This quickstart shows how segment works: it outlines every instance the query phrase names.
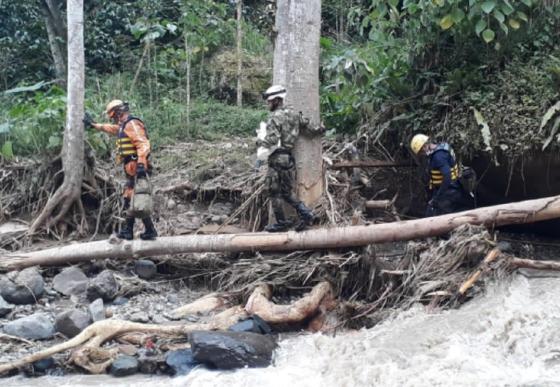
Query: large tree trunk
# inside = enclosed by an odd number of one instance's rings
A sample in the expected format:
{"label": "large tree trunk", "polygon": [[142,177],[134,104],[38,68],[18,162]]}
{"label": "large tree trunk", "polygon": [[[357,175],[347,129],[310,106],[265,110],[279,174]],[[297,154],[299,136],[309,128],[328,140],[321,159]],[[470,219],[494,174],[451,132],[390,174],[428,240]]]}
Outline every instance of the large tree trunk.
{"label": "large tree trunk", "polygon": [[360,246],[376,243],[415,239],[445,234],[463,224],[484,225],[491,227],[505,225],[536,222],[560,217],[560,196],[506,204],[457,213],[422,219],[364,226],[351,226],[309,230],[304,232],[270,233],[252,233],[217,235],[197,235],[166,237],[161,237],[154,241],[119,241],[115,244],[110,241],[100,241],[73,245],[26,253],[16,253],[0,256],[0,270],[18,269],[38,265],[56,265],[107,258],[125,259],[194,252],[278,251],[321,249]]}
{"label": "large tree trunk", "polygon": [[49,45],[53,59],[56,76],[59,84],[63,86],[66,85],[66,69],[64,52],[62,48],[66,41],[66,37],[64,31],[64,27],[58,6],[51,0],[44,0],[40,2],[41,8],[45,22],[48,36]]}
{"label": "large tree trunk", "polygon": [[[321,14],[321,0],[294,1],[290,0],[278,0],[275,26],[277,34],[275,43],[273,71],[274,84],[281,84],[287,88],[287,104],[299,110],[310,119],[313,125],[319,125],[319,66]],[[321,197],[324,188],[321,137],[314,137],[300,136],[295,144],[294,155],[296,160],[298,197],[310,206]]]}
{"label": "large tree trunk", "polygon": [[84,113],[84,69],[85,65],[83,31],[83,0],[68,0],[67,5],[68,43],[68,76],[66,125],[61,155],[63,167],[64,179],[63,183],[49,200],[42,212],[35,220],[31,226],[29,232],[33,233],[47,222],[47,227],[57,223],[67,212],[75,201],[80,200],[84,163],[84,127],[82,121]]}

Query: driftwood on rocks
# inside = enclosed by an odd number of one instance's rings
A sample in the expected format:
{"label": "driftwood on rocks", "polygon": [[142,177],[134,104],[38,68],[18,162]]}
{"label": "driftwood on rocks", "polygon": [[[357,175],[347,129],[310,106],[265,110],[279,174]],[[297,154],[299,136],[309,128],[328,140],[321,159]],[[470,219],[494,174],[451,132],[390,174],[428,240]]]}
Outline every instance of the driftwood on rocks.
{"label": "driftwood on rocks", "polygon": [[0,270],[12,270],[38,265],[58,265],[106,258],[119,259],[127,259],[194,252],[282,251],[305,250],[361,246],[375,243],[408,240],[441,235],[449,232],[464,224],[481,225],[489,227],[536,222],[560,217],[560,196],[551,197],[480,208],[473,210],[427,218],[381,224],[315,229],[302,232],[271,233],[254,233],[161,237],[154,241],[131,241],[109,240],[70,245],[33,252],[19,252],[0,256]]}
{"label": "driftwood on rocks", "polygon": [[[276,306],[269,300],[272,294],[269,287],[265,285],[258,286],[250,297],[245,308],[239,305],[228,308],[214,315],[209,322],[196,324],[188,323],[177,323],[169,325],[146,324],[113,319],[98,321],[86,328],[79,334],[72,339],[26,356],[16,361],[0,364],[0,375],[10,371],[49,357],[55,354],[73,349],[69,361],[94,374],[103,373],[112,363],[119,351],[114,348],[103,348],[102,345],[109,340],[126,338],[130,342],[140,342],[138,334],[146,334],[170,337],[183,337],[194,331],[211,330],[224,330],[241,320],[255,314],[259,315],[265,322],[276,323],[293,323],[315,316],[321,303],[328,299],[332,307],[335,303],[334,298],[328,296],[332,294],[330,284],[321,281],[309,293],[290,305],[282,305]],[[178,309],[183,313],[210,312],[212,308],[219,308],[223,306],[222,298],[214,295],[204,297],[200,300]]]}

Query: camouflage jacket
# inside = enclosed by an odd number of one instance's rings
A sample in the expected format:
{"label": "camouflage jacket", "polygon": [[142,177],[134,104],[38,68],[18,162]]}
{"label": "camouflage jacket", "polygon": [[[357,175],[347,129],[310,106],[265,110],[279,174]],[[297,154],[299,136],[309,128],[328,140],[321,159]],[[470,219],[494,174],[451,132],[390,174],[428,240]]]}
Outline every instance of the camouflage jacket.
{"label": "camouflage jacket", "polygon": [[311,126],[309,120],[303,117],[302,113],[295,113],[290,107],[281,107],[271,113],[266,124],[266,135],[260,144],[269,149],[271,153],[278,149],[282,149],[290,151],[293,149],[296,140],[300,133],[305,133],[309,135],[315,135],[323,132],[321,127],[316,128]]}

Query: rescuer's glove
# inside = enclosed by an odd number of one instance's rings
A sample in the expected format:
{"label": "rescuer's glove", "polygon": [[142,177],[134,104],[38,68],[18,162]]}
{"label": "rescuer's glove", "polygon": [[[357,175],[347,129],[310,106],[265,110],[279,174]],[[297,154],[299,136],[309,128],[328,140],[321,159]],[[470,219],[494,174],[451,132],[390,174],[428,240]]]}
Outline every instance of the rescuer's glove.
{"label": "rescuer's glove", "polygon": [[146,178],[146,171],[145,167],[143,163],[138,163],[136,171],[136,174],[137,178]]}

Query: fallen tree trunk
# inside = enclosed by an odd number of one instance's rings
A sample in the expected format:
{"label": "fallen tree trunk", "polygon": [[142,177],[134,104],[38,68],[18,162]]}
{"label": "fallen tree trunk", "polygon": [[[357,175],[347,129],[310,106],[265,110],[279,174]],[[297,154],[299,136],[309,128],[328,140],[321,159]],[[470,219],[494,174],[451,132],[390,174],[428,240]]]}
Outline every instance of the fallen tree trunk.
{"label": "fallen tree trunk", "polygon": [[378,160],[353,160],[349,161],[336,161],[328,167],[335,170],[339,169],[356,168],[375,168],[398,167],[415,167],[417,166],[408,162],[398,162]]}
{"label": "fallen tree trunk", "polygon": [[560,196],[551,197],[488,207],[435,217],[381,224],[315,229],[302,232],[272,233],[254,233],[161,237],[154,241],[135,240],[131,241],[109,240],[70,245],[38,251],[6,254],[0,257],[0,270],[13,270],[38,265],[58,265],[106,258],[119,259],[126,259],[195,252],[279,251],[322,249],[359,246],[375,243],[408,240],[445,234],[464,224],[484,225],[489,227],[536,222],[560,217]]}

